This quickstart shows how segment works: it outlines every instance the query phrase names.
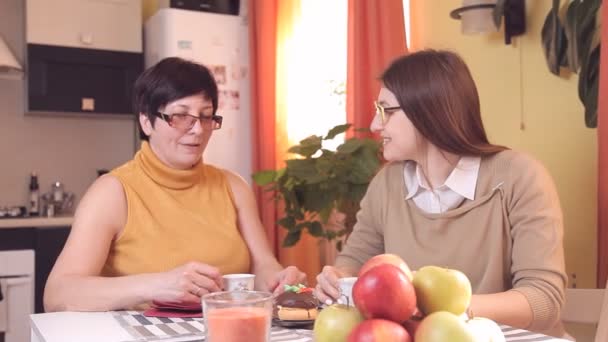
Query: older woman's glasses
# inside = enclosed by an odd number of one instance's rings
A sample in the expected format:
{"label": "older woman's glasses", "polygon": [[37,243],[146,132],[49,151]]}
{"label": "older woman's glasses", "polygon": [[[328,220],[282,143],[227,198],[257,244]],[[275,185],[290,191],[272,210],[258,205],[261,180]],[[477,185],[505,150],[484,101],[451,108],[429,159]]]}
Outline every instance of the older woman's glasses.
{"label": "older woman's glasses", "polygon": [[374,101],[375,111],[376,109],[376,115],[380,115],[382,124],[385,124],[387,121],[387,114],[390,114],[395,111],[400,109],[402,108],[398,106],[390,107],[385,107],[380,104],[376,101]]}
{"label": "older woman's glasses", "polygon": [[199,116],[195,116],[188,114],[168,114],[157,112],[155,115],[168,123],[171,127],[184,131],[188,131],[194,126],[196,122],[200,120],[202,129],[207,131],[220,129],[222,125],[223,117],[218,115],[205,116],[203,115]]}

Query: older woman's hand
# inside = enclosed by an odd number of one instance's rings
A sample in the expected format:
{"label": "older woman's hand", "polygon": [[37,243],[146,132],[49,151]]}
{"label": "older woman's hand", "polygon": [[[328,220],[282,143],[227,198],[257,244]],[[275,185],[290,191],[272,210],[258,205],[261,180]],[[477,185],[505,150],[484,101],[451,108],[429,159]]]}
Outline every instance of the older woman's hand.
{"label": "older woman's hand", "polygon": [[176,268],[167,272],[161,273],[158,286],[160,293],[154,296],[155,300],[173,302],[189,303],[192,302],[200,303],[200,297],[208,293],[220,291],[222,284],[221,274],[217,268],[200,262],[190,262],[182,266]]}

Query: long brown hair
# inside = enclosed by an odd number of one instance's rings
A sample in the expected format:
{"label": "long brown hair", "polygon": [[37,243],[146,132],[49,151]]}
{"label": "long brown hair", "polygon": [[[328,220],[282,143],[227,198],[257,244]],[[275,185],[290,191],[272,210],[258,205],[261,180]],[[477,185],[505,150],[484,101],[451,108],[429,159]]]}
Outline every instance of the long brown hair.
{"label": "long brown hair", "polygon": [[414,126],[426,140],[444,151],[458,155],[477,156],[483,156],[493,154],[507,149],[507,147],[491,144],[488,140],[481,118],[479,97],[476,87],[469,70],[462,58],[453,52],[432,50],[424,50],[400,57],[393,61],[381,76],[381,80],[386,88],[394,94],[400,106]]}

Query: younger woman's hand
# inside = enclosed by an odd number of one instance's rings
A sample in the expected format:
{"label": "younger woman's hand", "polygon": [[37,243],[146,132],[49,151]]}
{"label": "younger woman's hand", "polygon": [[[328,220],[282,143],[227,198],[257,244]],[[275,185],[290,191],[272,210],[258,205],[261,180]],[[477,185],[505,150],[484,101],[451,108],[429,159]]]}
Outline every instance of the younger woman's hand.
{"label": "younger woman's hand", "polygon": [[347,275],[342,272],[334,266],[324,266],[321,273],[317,277],[317,285],[313,293],[318,300],[323,303],[329,305],[336,301],[340,296],[340,292],[338,283],[338,279]]}

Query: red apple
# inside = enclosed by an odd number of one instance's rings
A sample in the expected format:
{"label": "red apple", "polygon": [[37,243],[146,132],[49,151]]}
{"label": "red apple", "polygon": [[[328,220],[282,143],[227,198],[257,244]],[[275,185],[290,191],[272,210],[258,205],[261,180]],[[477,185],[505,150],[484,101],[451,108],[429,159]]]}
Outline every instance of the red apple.
{"label": "red apple", "polygon": [[423,319],[415,318],[411,318],[409,319],[403,323],[404,328],[407,330],[410,335],[411,336],[415,336],[416,331],[422,320]]}
{"label": "red apple", "polygon": [[339,304],[334,304],[327,307],[320,312],[314,323],[313,334],[316,342],[345,341],[349,334],[359,323],[363,321],[363,318],[359,312],[354,306],[350,306]]}
{"label": "red apple", "polygon": [[412,272],[409,267],[402,258],[397,255],[393,254],[381,254],[373,257],[368,260],[361,268],[358,275],[360,277],[372,268],[379,265],[384,264],[391,264],[399,268],[406,274],[410,281],[413,279]]}
{"label": "red apple", "polygon": [[416,308],[416,295],[415,290],[411,282],[403,271],[399,268],[390,264],[385,264],[374,267],[358,278],[353,287],[353,298],[355,305],[366,319],[377,318],[382,318],[401,323],[405,321],[411,317]]}
{"label": "red apple", "polygon": [[382,319],[371,319],[363,322],[353,329],[353,330],[348,337],[348,342],[384,342],[388,341],[395,342],[411,342],[412,340],[408,332],[400,325],[394,322]]}

